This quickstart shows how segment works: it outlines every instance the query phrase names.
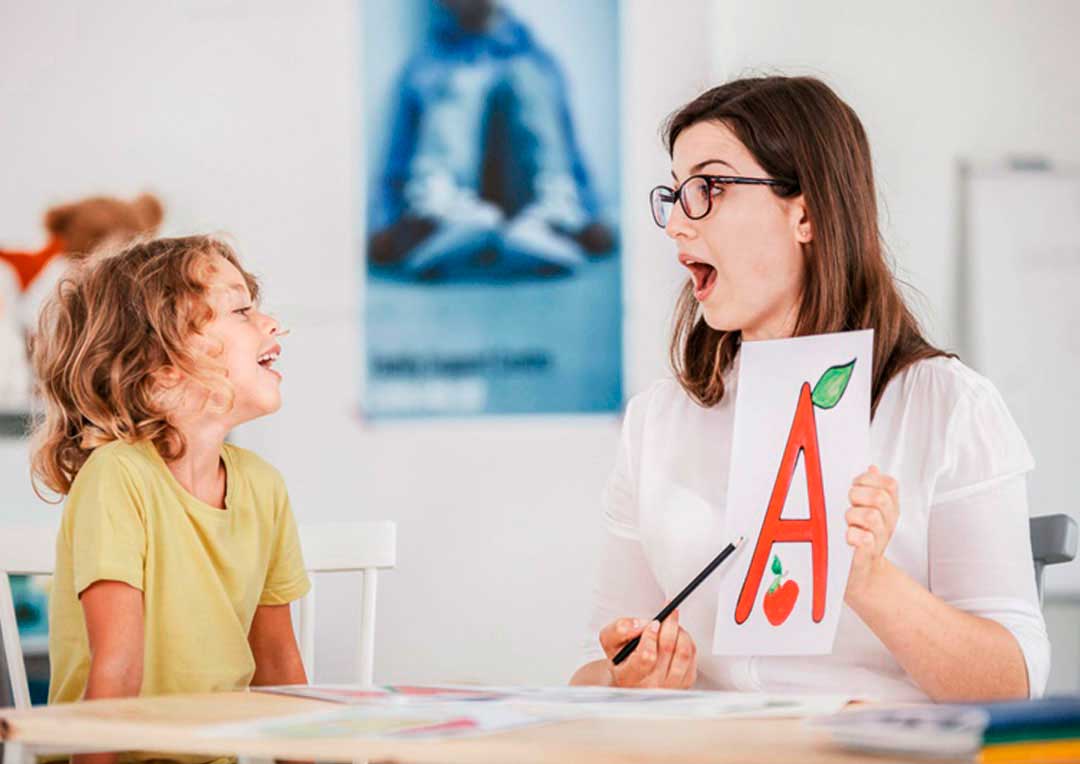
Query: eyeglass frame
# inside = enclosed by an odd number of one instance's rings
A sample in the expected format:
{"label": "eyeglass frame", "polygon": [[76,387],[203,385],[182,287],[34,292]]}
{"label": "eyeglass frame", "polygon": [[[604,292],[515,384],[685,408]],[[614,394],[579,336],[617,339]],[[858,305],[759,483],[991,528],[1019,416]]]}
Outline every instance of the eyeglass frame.
{"label": "eyeglass frame", "polygon": [[[712,210],[713,202],[711,191],[714,185],[765,185],[775,187],[787,187],[791,193],[798,189],[798,184],[793,181],[771,178],[761,178],[738,176],[696,174],[688,177],[676,188],[663,185],[659,185],[650,190],[649,197],[650,212],[656,225],[661,228],[666,228],[666,224],[661,224],[657,218],[652,204],[653,196],[657,191],[667,191],[671,197],[670,201],[673,207],[678,202],[687,218],[693,220],[699,220],[708,216]],[[708,204],[705,212],[697,216],[692,215],[682,197],[682,189],[694,178],[700,178],[705,180],[709,187]]]}

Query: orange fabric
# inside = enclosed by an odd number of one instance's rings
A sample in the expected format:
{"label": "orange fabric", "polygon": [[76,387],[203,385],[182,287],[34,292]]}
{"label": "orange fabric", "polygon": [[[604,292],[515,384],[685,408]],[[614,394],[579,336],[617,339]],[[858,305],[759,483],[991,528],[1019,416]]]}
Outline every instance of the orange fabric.
{"label": "orange fabric", "polygon": [[10,263],[18,275],[20,287],[20,291],[25,292],[52,258],[64,252],[65,248],[60,238],[54,236],[42,250],[35,252],[10,251],[0,249],[0,260]]}

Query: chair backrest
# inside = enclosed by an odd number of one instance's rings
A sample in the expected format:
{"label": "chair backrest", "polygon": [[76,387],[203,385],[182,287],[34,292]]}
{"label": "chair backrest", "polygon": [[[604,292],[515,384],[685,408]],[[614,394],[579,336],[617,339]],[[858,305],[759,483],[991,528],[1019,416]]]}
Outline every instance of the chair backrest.
{"label": "chair backrest", "polygon": [[30,698],[23,653],[20,641],[10,579],[10,575],[52,575],[55,565],[55,549],[58,524],[4,528],[0,535],[0,633],[2,637],[4,663],[9,680],[15,707],[21,709],[30,708]]}
{"label": "chair backrest", "polygon": [[[396,524],[386,521],[358,521],[300,525],[299,532],[305,565],[309,573],[322,573],[352,571],[363,571],[363,591],[360,606],[360,631],[357,649],[357,682],[368,687],[373,683],[376,589],[378,569],[394,568],[396,561]],[[315,630],[315,578],[311,577],[311,591],[300,602],[299,639],[301,654],[309,681],[314,681]]]}
{"label": "chair backrest", "polygon": [[[392,568],[396,563],[396,525],[391,522],[344,522],[300,525],[299,532],[306,569],[312,574],[345,571],[363,571],[363,577],[357,681],[368,686],[373,683],[375,609],[377,569]],[[54,572],[57,525],[4,528],[0,535],[0,633],[2,637],[4,665],[10,681],[15,708],[30,708],[29,690],[9,575],[50,575]],[[300,647],[308,677],[313,680],[314,658],[315,584],[312,578],[312,590],[300,603]]]}
{"label": "chair backrest", "polygon": [[1076,557],[1078,541],[1078,524],[1070,515],[1060,514],[1032,517],[1029,524],[1032,552],[1040,604],[1043,599],[1043,572],[1046,565],[1058,564],[1071,561]]}

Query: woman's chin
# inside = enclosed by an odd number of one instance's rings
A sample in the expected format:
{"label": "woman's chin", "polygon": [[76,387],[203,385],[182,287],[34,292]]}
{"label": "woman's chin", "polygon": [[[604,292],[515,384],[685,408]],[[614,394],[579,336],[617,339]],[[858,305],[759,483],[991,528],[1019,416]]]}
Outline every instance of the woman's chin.
{"label": "woman's chin", "polygon": [[706,303],[702,307],[702,315],[707,325],[715,331],[722,332],[728,332],[737,330],[743,325],[736,317],[731,315],[730,312]]}

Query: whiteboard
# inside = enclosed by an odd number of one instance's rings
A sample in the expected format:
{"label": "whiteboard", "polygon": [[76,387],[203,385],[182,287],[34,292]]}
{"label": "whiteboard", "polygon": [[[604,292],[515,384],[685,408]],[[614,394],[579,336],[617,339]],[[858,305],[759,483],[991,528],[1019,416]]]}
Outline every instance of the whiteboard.
{"label": "whiteboard", "polygon": [[[997,384],[1034,453],[1037,467],[1028,480],[1031,515],[1067,512],[1080,522],[1080,493],[1074,487],[1080,471],[1080,170],[1073,168],[1028,168],[999,165],[964,168],[961,188],[964,193],[960,283],[960,325],[966,361]],[[1046,568],[1047,592],[1080,593],[1080,561]]]}

